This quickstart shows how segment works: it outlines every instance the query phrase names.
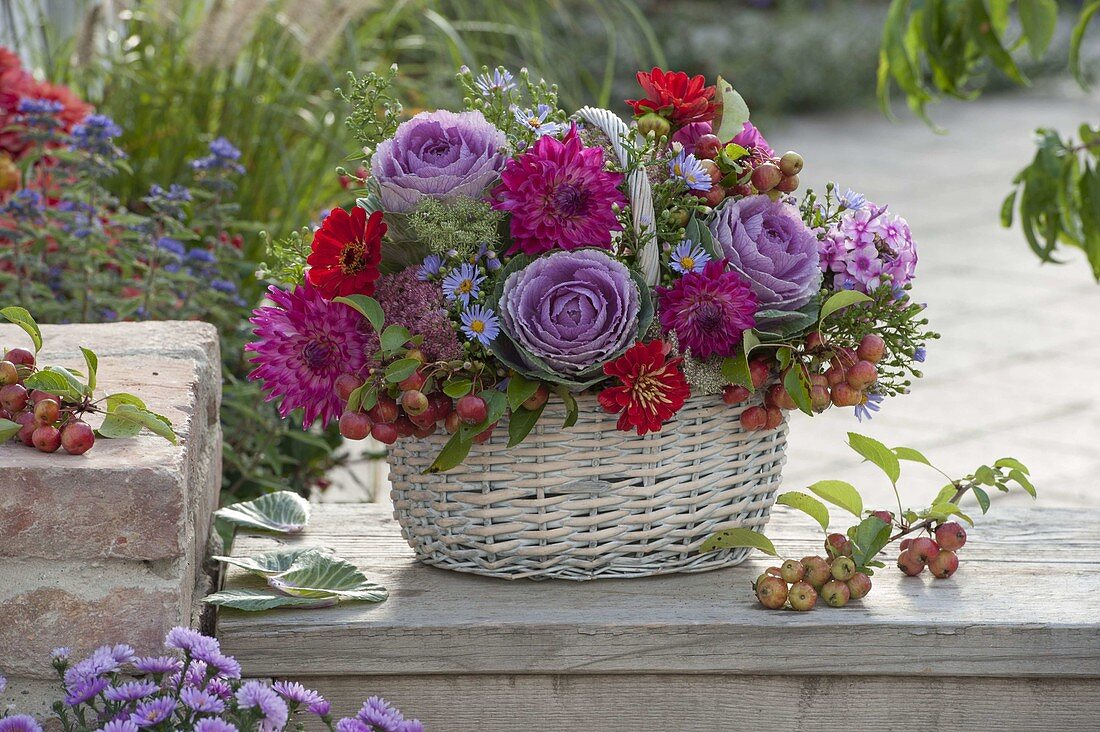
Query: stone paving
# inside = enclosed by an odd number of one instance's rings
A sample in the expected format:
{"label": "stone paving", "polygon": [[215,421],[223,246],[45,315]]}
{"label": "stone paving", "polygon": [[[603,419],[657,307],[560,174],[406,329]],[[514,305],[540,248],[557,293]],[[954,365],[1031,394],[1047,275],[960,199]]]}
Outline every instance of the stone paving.
{"label": "stone paving", "polygon": [[[1096,123],[1100,94],[1085,94],[1068,85],[1054,83],[1025,93],[944,105],[934,110],[935,120],[949,132],[940,136],[905,113],[894,123],[874,111],[802,118],[766,132],[775,146],[798,149],[807,159],[806,185],[820,186],[828,176],[867,194],[872,201],[887,203],[910,222],[921,253],[915,295],[929,303],[928,316],[943,338],[930,346],[924,378],[916,383],[911,394],[886,402],[874,421],[858,424],[849,410],[832,410],[813,419],[793,415],[785,487],[797,489],[822,478],[842,478],[857,484],[871,503],[888,507],[896,503],[883,476],[847,449],[845,432],[855,429],[893,446],[907,445],[921,450],[952,475],[964,475],[981,463],[1009,454],[1029,464],[1044,506],[1100,505],[1100,390],[1096,369],[1100,358],[1100,292],[1080,256],[1064,266],[1039,265],[1019,232],[999,227],[999,208],[1013,176],[1032,156],[1031,131],[1043,125],[1070,132],[1086,119]],[[901,489],[917,504],[940,488],[936,474],[916,464],[906,466]],[[361,500],[363,490],[340,478],[325,500]],[[385,467],[362,462],[352,468],[368,485],[382,484]],[[1031,501],[1023,492],[1002,500]]]}

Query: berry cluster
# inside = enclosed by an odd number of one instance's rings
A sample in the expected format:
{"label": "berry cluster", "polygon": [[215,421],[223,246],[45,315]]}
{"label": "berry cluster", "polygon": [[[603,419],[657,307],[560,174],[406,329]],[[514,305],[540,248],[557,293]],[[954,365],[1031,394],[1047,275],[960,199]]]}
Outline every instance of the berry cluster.
{"label": "berry cluster", "polygon": [[[804,159],[798,152],[788,151],[780,157],[773,157],[760,147],[750,148],[748,156],[738,144],[724,145],[716,134],[705,134],[699,137],[691,151],[711,177],[711,186],[708,190],[694,192],[711,207],[717,207],[727,198],[765,194],[775,198],[794,192],[799,186],[799,174],[804,166]],[[639,120],[639,130],[645,133],[643,120]]]}
{"label": "berry cluster", "polygon": [[948,522],[939,524],[934,533],[935,539],[928,537],[902,540],[896,566],[907,576],[917,576],[927,567],[934,577],[942,579],[951,577],[958,569],[959,560],[956,552],[966,543],[967,534],[963,526],[956,522]]}
{"label": "berry cluster", "polygon": [[16,348],[8,351],[0,362],[0,420],[9,420],[21,426],[14,437],[25,445],[50,454],[62,448],[70,454],[79,455],[88,451],[95,444],[95,435],[91,427],[79,418],[87,405],[67,402],[59,397],[41,390],[29,389],[24,385],[24,379],[35,371],[35,354],[23,348]]}
{"label": "berry cluster", "polygon": [[[871,389],[878,379],[877,363],[885,356],[885,342],[879,335],[867,334],[855,349],[845,348],[826,349],[819,332],[813,332],[807,338],[805,347],[807,355],[820,362],[825,372],[809,374],[808,397],[812,411],[820,413],[832,406],[853,407],[867,403]],[[774,429],[782,422],[782,410],[792,410],[798,408],[794,398],[787,389],[784,370],[778,383],[774,383],[766,388],[763,406],[752,406],[743,410],[740,417],[742,427],[747,431]],[[749,373],[755,390],[765,387],[773,371],[774,363],[768,358],[755,358],[749,361]],[[739,405],[748,400],[753,392],[741,384],[730,384],[724,388],[722,398],[728,405]],[[803,368],[799,364],[789,368]]]}
{"label": "berry cluster", "polygon": [[825,542],[825,547],[828,558],[816,555],[806,556],[799,560],[788,559],[779,567],[768,568],[754,583],[755,594],[762,605],[770,609],[779,609],[788,604],[795,610],[806,611],[813,609],[820,596],[829,607],[842,607],[852,600],[859,600],[868,594],[872,586],[870,576],[858,569],[852,557],[853,549],[851,541],[844,534],[835,533],[829,535]]}

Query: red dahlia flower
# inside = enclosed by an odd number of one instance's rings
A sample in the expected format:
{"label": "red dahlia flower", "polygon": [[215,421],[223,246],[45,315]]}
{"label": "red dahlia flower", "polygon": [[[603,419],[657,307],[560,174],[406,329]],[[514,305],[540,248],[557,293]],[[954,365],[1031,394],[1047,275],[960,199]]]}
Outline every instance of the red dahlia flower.
{"label": "red dahlia flower", "polygon": [[667,118],[676,127],[698,122],[709,122],[714,118],[716,106],[713,100],[716,90],[714,86],[707,86],[705,79],[701,74],[689,78],[685,72],[670,72],[654,67],[651,72],[638,72],[637,79],[646,95],[643,99],[626,101],[633,107],[636,117],[652,112]]}
{"label": "red dahlia flower", "polygon": [[357,205],[350,214],[341,208],[334,208],[325,219],[320,229],[315,233],[311,253],[306,260],[310,267],[306,278],[327,299],[355,294],[373,295],[376,280],[380,277],[381,241],[387,230],[381,211],[373,212],[368,218],[365,210]]}
{"label": "red dahlia flower", "polygon": [[691,391],[685,377],[678,367],[682,358],[665,361],[671,347],[663,341],[656,340],[648,343],[638,342],[618,358],[604,365],[604,373],[619,380],[621,385],[606,388],[599,395],[600,404],[610,414],[622,412],[617,423],[617,428],[626,432],[635,427],[639,436],[651,431],[659,431],[662,424],[682,408]]}

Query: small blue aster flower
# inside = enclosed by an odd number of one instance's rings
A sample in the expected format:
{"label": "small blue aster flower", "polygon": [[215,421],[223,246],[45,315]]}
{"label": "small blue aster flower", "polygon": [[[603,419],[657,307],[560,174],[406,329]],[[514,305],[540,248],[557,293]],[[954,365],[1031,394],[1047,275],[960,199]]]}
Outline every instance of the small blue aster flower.
{"label": "small blue aster flower", "polygon": [[710,175],[699,160],[692,154],[687,153],[685,149],[681,151],[669,164],[669,170],[672,177],[681,180],[692,191],[708,191],[712,186],[712,180]]}
{"label": "small blue aster flower", "polygon": [[703,247],[695,244],[690,240],[684,240],[671,252],[671,267],[677,272],[684,274],[690,272],[701,272],[711,259]]}
{"label": "small blue aster flower", "polygon": [[916,348],[912,356],[914,361],[922,363],[925,362],[926,356],[926,351],[925,347],[921,346]]}
{"label": "small blue aster flower", "polygon": [[417,273],[417,278],[422,281],[426,281],[439,274],[443,263],[443,258],[437,254],[431,254],[426,256],[420,268]]}
{"label": "small blue aster flower", "polygon": [[498,256],[494,250],[490,249],[488,243],[482,243],[479,247],[476,257],[472,261],[475,263],[484,259],[485,268],[490,272],[494,272],[500,269],[502,265]]}
{"label": "small blue aster flower", "polygon": [[485,275],[480,274],[477,268],[470,264],[462,264],[446,275],[442,283],[444,293],[450,301],[460,300],[464,306],[468,306],[471,298],[477,298],[480,293],[480,283],[485,280]]}
{"label": "small blue aster flower", "polygon": [[74,127],[71,134],[71,149],[85,152],[107,158],[122,158],[126,155],[114,144],[114,139],[122,134],[122,129],[110,117],[100,114],[93,114],[85,118],[83,122]]}
{"label": "small blue aster flower", "polygon": [[862,210],[866,204],[866,196],[860,193],[853,191],[850,187],[842,194],[838,194],[838,201],[846,210]]}
{"label": "small blue aster flower", "polygon": [[475,81],[475,85],[480,92],[486,96],[490,96],[494,93],[503,93],[516,88],[513,75],[503,68],[498,68],[490,73],[484,73],[479,75]]}
{"label": "small blue aster flower", "polygon": [[493,310],[480,304],[475,306],[461,313],[462,331],[470,340],[479,342],[482,346],[487,346],[499,335],[499,320]]}
{"label": "small blue aster flower", "polygon": [[547,134],[555,136],[561,133],[565,128],[564,124],[552,121],[547,121],[548,116],[553,112],[553,108],[546,104],[539,104],[536,110],[524,109],[514,105],[512,111],[515,118],[520,124],[530,129],[537,138]]}
{"label": "small blue aster flower", "polygon": [[883,400],[883,395],[871,392],[867,394],[863,403],[855,406],[855,415],[860,423],[865,419],[869,420],[873,418],[873,413],[880,411],[880,405]]}

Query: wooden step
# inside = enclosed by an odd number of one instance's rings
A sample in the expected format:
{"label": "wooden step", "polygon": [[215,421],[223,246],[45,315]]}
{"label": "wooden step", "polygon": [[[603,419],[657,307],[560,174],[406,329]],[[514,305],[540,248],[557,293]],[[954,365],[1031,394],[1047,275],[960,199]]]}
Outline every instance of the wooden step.
{"label": "wooden step", "polygon": [[[391,590],[391,599],[381,604],[348,603],[326,609],[220,613],[219,638],[250,675],[297,679],[330,695],[337,713],[350,714],[367,695],[380,694],[425,722],[429,730],[493,732],[575,729],[627,730],[793,729],[1096,729],[1100,722],[1100,510],[998,508],[971,531],[958,574],[953,579],[905,578],[892,567],[878,574],[870,597],[839,610],[820,606],[810,613],[767,611],[755,602],[748,583],[772,563],[761,555],[736,568],[701,574],[627,580],[510,582],[419,566],[384,507],[366,504],[318,506],[304,535],[284,542],[267,536],[238,535],[233,554],[245,556],[286,546],[328,546]],[[767,530],[784,557],[820,553],[820,531],[802,515],[779,507]],[[226,585],[240,585],[242,574],[232,570]]]}

